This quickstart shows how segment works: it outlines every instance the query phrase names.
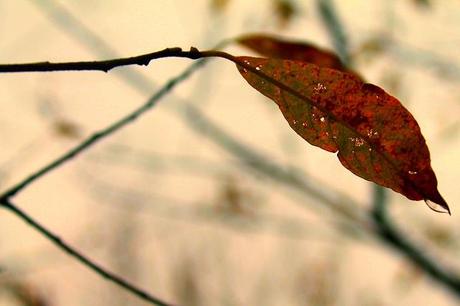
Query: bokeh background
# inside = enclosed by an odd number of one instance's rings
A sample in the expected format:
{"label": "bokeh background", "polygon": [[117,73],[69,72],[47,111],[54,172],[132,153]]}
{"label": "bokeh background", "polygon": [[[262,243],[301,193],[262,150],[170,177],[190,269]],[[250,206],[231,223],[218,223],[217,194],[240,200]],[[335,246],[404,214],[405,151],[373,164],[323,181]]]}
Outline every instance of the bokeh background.
{"label": "bokeh background", "polygon": [[[422,268],[374,235],[368,213],[373,203],[373,185],[344,170],[335,156],[303,142],[288,126],[276,106],[245,83],[231,63],[216,59],[208,62],[140,118],[28,187],[14,201],[31,215],[96,262],[163,299],[181,305],[446,305],[459,305],[460,295],[432,278]],[[252,32],[266,32],[306,41],[348,56],[353,66],[368,80],[399,98],[418,120],[429,147],[440,190],[451,207],[454,216],[435,214],[421,202],[414,202],[390,191],[386,192],[388,214],[395,226],[436,264],[460,276],[459,189],[458,185],[460,136],[460,2],[452,0],[303,1],[287,0],[108,1],[4,0],[0,2],[0,63],[93,60],[136,55],[171,47],[209,49],[225,39]],[[3,191],[145,102],[160,86],[192,64],[190,60],[169,58],[154,61],[147,67],[120,68],[110,72],[76,72],[5,74],[0,75],[0,140],[0,183]],[[0,305],[147,305],[76,262],[8,211],[0,209]],[[341,41],[331,27],[324,6],[334,9],[344,35]],[[231,44],[225,50],[242,56],[251,52]]]}

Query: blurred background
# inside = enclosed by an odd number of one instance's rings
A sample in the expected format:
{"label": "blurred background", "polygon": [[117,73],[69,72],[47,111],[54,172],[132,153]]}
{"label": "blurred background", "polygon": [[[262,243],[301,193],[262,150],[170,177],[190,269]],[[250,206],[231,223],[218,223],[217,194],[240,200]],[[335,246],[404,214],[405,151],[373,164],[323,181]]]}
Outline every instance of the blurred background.
{"label": "blurred background", "polygon": [[[265,32],[312,43],[336,52],[370,82],[380,86],[400,100],[417,119],[428,144],[441,193],[452,208],[453,216],[433,213],[421,202],[413,202],[391,191],[376,193],[372,184],[357,177],[342,167],[335,156],[306,143],[291,130],[275,105],[246,84],[232,64],[218,59],[209,61],[141,117],[30,186],[15,198],[15,203],[90,258],[164,300],[180,305],[329,305],[459,305],[460,289],[430,276],[426,269],[405,252],[380,238],[370,213],[377,201],[384,202],[391,225],[421,253],[442,269],[460,277],[459,189],[458,185],[460,136],[460,2],[452,0],[385,0],[309,1],[287,0],[110,1],[4,0],[0,2],[0,63],[94,60],[137,55],[172,47],[210,49],[224,40],[246,33]],[[119,68],[109,72],[72,72],[8,74],[0,75],[0,135],[3,143],[0,153],[0,183],[3,191],[92,135],[140,106],[168,80],[190,66],[191,60],[170,58],[153,61],[148,67]],[[62,252],[7,210],[0,210],[0,305],[50,306],[55,305],[148,305],[105,280]],[[225,49],[235,55],[250,55],[250,51],[230,44]]]}

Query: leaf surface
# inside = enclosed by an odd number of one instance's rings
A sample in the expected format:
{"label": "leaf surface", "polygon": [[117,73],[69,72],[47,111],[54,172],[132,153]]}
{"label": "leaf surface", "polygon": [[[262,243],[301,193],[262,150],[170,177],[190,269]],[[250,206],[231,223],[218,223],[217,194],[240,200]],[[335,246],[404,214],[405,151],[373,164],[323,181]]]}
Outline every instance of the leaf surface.
{"label": "leaf surface", "polygon": [[237,69],[250,85],[276,103],[293,130],[311,144],[330,152],[335,152],[343,166],[360,177],[391,189],[404,195],[411,200],[425,200],[432,209],[439,211],[429,204],[437,203],[445,211],[450,212],[447,204],[437,190],[437,179],[430,165],[430,157],[428,148],[416,121],[407,109],[396,99],[377,86],[363,82],[359,76],[334,69],[326,68],[299,60],[290,60],[275,58],[236,57]]}

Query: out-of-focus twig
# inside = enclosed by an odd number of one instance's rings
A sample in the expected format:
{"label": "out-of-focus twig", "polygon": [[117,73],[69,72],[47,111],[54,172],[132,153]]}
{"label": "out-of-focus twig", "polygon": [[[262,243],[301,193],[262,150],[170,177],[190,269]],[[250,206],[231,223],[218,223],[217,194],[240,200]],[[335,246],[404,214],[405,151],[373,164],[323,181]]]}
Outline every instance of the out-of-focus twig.
{"label": "out-of-focus twig", "polygon": [[[71,34],[72,37],[77,40],[83,45],[90,47],[94,53],[103,58],[119,58],[120,56],[114,48],[100,36],[95,33],[75,16],[62,4],[53,0],[31,0],[30,3],[37,6],[42,12],[46,14],[49,19],[59,26],[57,28]],[[150,93],[153,87],[152,82],[147,78],[129,67],[127,68],[116,72],[116,75],[123,79],[128,84],[134,88],[141,91]]]}
{"label": "out-of-focus twig", "polygon": [[368,226],[360,215],[360,211],[355,209],[357,205],[350,199],[332,188],[324,192],[319,188],[313,187],[301,174],[291,171],[293,169],[285,168],[272,161],[247,145],[242,143],[214,123],[197,109],[192,105],[185,105],[186,111],[184,115],[190,126],[202,135],[208,138],[244,163],[249,168],[287,187],[293,188],[306,196],[315,199],[315,204],[322,206],[326,205],[338,215],[343,217],[346,221],[352,221],[366,228]]}
{"label": "out-of-focus twig", "polygon": [[317,4],[320,15],[329,34],[331,38],[334,48],[344,64],[349,66],[351,61],[350,54],[348,48],[348,42],[343,25],[340,21],[334,7],[332,0],[317,0]]}

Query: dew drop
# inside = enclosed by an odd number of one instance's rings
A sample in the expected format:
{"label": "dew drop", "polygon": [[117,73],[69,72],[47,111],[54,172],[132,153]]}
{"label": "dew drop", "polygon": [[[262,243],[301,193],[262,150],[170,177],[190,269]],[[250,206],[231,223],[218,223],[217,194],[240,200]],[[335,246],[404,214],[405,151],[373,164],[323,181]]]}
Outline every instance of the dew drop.
{"label": "dew drop", "polygon": [[356,138],[354,139],[355,145],[356,147],[360,147],[361,146],[364,144],[364,140],[361,138]]}
{"label": "dew drop", "polygon": [[373,130],[372,128],[367,131],[367,136],[370,138],[374,137],[378,137],[378,132]]}
{"label": "dew drop", "polygon": [[304,127],[308,127],[308,123],[307,122],[303,122],[302,125]]}
{"label": "dew drop", "polygon": [[325,117],[321,117],[320,120],[321,122],[325,122]]}
{"label": "dew drop", "polygon": [[325,85],[321,83],[317,83],[313,89],[316,92],[321,93],[319,92],[323,92],[328,88]]}
{"label": "dew drop", "polygon": [[297,120],[293,120],[292,122],[295,126],[297,124]]}
{"label": "dew drop", "polygon": [[261,71],[261,67],[259,66],[258,65],[255,69],[259,71],[260,69]]}
{"label": "dew drop", "polygon": [[371,152],[372,150],[372,148],[368,148],[368,151]]}
{"label": "dew drop", "polygon": [[417,171],[413,171],[409,170],[408,173],[410,175],[415,175],[419,173]]}
{"label": "dew drop", "polygon": [[444,207],[438,204],[433,202],[433,201],[426,199],[424,200],[427,206],[432,210],[436,212],[443,213],[447,213],[450,215],[451,215],[450,211],[448,207]]}

